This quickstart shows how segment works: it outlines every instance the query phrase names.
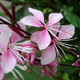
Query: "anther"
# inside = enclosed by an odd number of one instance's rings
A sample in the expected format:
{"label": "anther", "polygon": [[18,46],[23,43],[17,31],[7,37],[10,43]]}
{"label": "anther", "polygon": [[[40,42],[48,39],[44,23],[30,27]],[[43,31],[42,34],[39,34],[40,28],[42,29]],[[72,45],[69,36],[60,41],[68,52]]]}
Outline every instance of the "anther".
{"label": "anther", "polygon": [[27,68],[28,67],[24,66],[24,69],[27,70]]}

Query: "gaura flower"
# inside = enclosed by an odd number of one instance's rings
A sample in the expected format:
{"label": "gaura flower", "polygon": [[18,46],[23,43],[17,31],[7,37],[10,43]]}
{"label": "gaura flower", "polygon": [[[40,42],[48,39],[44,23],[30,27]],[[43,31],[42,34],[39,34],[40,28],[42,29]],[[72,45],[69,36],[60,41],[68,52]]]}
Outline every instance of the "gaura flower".
{"label": "gaura flower", "polygon": [[[14,72],[13,69],[19,74],[22,79],[23,79],[23,78],[20,72],[15,69],[15,66],[19,67],[20,69],[25,70],[24,67],[18,64],[17,63],[18,59],[19,60],[22,62],[21,56],[19,55],[17,55],[20,54],[18,52],[19,51],[15,51],[15,52],[11,50],[9,44],[10,46],[10,37],[12,40],[11,39],[12,43],[16,42],[17,41],[23,39],[19,37],[16,33],[12,32],[12,30],[7,26],[9,25],[4,24],[0,24],[1,33],[0,34],[0,80],[2,80],[5,73],[7,73],[12,72],[16,79],[17,77]],[[6,21],[9,22],[9,21],[2,17],[0,17],[1,18]],[[17,54],[15,53],[18,53],[19,54]]]}
{"label": "gaura flower", "polygon": [[[46,25],[44,21],[44,16],[42,12],[38,10],[30,8],[28,8],[28,11],[32,13],[34,16],[30,15],[23,18],[21,21],[23,24],[36,27],[42,27],[44,28],[40,31],[37,31],[33,33],[32,32],[31,40],[35,42],[36,43],[38,43],[38,46],[40,50],[44,49],[48,47],[51,41],[51,38],[48,32],[49,31],[53,36],[57,38],[57,35],[56,37],[55,32],[57,32],[59,28],[60,27],[59,22],[63,17],[61,13],[51,13],[49,16],[49,21]],[[51,27],[53,26],[53,28],[52,28],[54,32],[51,31],[50,28]]]}
{"label": "gaura flower", "polygon": [[[75,31],[75,29],[73,25],[63,25],[63,26],[61,26],[60,30],[58,32],[59,34],[58,34],[58,39],[55,38],[52,40],[52,42],[51,42],[51,46],[50,46],[46,49],[44,51],[41,57],[41,63],[42,65],[46,65],[52,62],[52,61],[54,61],[57,55],[57,57],[59,56],[62,58],[61,54],[60,54],[58,49],[60,49],[65,56],[66,58],[66,55],[63,49],[61,48],[62,45],[64,47],[67,48],[69,51],[71,51],[72,53],[75,54],[76,56],[78,55],[72,51],[71,49],[74,49],[72,48],[74,46],[70,44],[64,43],[64,41],[69,41],[74,39],[69,39],[73,37]],[[60,39],[58,40],[58,39]],[[58,47],[58,48],[57,48]]]}
{"label": "gaura flower", "polygon": [[[2,24],[1,23],[0,28],[2,31],[0,34],[0,51],[1,55],[0,56],[1,56],[0,65],[0,74],[1,74],[4,74],[0,76],[1,78],[3,75],[5,74],[2,73],[9,73],[7,72],[13,71],[11,70],[15,67],[16,63],[16,60],[13,55],[13,53],[12,55],[10,50],[7,50],[8,43],[11,35],[12,33],[12,32],[8,27],[7,25]],[[0,16],[0,18],[1,18],[1,17]],[[3,17],[3,19],[4,19],[4,18]]]}

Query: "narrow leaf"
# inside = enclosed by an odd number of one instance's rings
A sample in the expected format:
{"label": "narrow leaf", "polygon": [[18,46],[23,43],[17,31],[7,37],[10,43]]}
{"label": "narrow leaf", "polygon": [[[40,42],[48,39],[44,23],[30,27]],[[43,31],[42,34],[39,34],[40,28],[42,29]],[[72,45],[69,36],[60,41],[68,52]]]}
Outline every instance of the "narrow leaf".
{"label": "narrow leaf", "polygon": [[65,18],[72,24],[77,28],[80,28],[80,17],[79,17],[73,13],[72,13],[68,11],[66,11],[66,13]]}

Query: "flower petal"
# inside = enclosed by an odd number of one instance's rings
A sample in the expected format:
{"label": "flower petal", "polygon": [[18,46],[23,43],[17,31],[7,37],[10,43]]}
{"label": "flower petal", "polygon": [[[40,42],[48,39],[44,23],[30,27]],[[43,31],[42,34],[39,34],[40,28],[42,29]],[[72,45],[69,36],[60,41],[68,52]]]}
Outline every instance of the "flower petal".
{"label": "flower petal", "polygon": [[44,24],[45,24],[44,21],[44,17],[43,13],[39,10],[34,9],[32,8],[28,8],[29,12],[30,12],[40,21]]}
{"label": "flower petal", "polygon": [[4,72],[1,66],[0,67],[0,80],[2,80],[4,76]]}
{"label": "flower petal", "polygon": [[11,38],[12,31],[7,25],[3,24],[1,24],[0,27],[2,31],[0,34],[0,50],[1,54],[2,52],[7,50],[7,47],[9,42],[10,36]]}
{"label": "flower petal", "polygon": [[75,32],[75,27],[72,25],[65,25],[61,26],[61,27],[59,35],[59,39],[67,39],[72,38]]}
{"label": "flower petal", "polygon": [[0,63],[1,61],[1,57],[3,56],[0,56]]}
{"label": "flower petal", "polygon": [[60,21],[63,17],[61,13],[51,13],[49,16],[49,24],[48,25],[50,26]]}
{"label": "flower petal", "polygon": [[31,37],[31,40],[39,44],[38,45],[38,46],[40,50],[44,49],[48,47],[51,41],[50,35],[49,34],[47,30],[45,28],[45,30],[34,32]]}
{"label": "flower petal", "polygon": [[[11,38],[11,42],[14,43],[23,39],[25,38],[23,38],[15,32],[13,30]],[[19,24],[21,28],[25,31],[26,31],[26,26],[20,21],[16,23],[18,23],[18,26]]]}
{"label": "flower petal", "polygon": [[60,22],[55,23],[54,25],[47,27],[56,35],[57,34],[60,28]]}
{"label": "flower petal", "polygon": [[43,26],[38,19],[34,16],[30,16],[32,15],[28,16],[27,16],[21,19],[21,22],[26,25],[37,27],[42,27]]}
{"label": "flower petal", "polygon": [[51,46],[46,49],[45,50],[42,55],[41,58],[41,63],[42,65],[46,65],[50,63],[55,60],[56,56],[56,54],[54,46]]}
{"label": "flower petal", "polygon": [[14,56],[11,51],[12,50],[8,50],[3,54],[2,55],[1,66],[3,69],[5,74],[6,73],[7,73],[13,70],[16,64],[16,60]]}

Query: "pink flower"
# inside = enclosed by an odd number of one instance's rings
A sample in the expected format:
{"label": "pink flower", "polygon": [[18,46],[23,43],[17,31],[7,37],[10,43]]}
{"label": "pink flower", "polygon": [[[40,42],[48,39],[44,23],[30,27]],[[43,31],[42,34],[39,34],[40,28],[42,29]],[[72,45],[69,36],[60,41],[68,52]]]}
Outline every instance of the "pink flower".
{"label": "pink flower", "polygon": [[[8,45],[12,32],[8,26],[4,24],[2,24],[1,23],[0,28],[2,31],[0,34],[0,46],[1,60],[1,67],[3,68],[4,72],[4,73],[8,73],[9,72],[13,69],[16,64],[16,60],[13,55],[12,53],[11,55],[11,52],[8,48],[7,50]],[[2,17],[0,17],[1,18],[9,22],[9,21]]]}
{"label": "pink flower", "polygon": [[[13,72],[13,68],[21,77],[22,78],[23,78],[20,72],[15,69],[15,66],[19,67],[20,69],[25,70],[24,67],[17,64],[17,58],[21,61],[22,61],[21,58],[22,57],[16,54],[17,53],[19,52],[17,50],[16,53],[10,49],[9,44],[10,46],[10,41],[11,35],[12,35],[16,36],[13,38],[13,36],[12,36],[12,40],[11,40],[13,43],[17,41],[23,39],[19,37],[16,33],[12,32],[12,30],[8,27],[9,26],[5,24],[1,24],[0,27],[1,31],[0,36],[0,54],[1,52],[0,57],[0,80],[2,80],[5,72],[6,73],[12,72],[15,77],[17,78],[15,75],[14,70]],[[1,18],[6,21],[9,22],[9,21],[2,17],[0,17]]]}
{"label": "pink flower", "polygon": [[[24,23],[23,24],[36,27],[42,27],[44,28],[40,31],[37,31],[32,34],[31,39],[33,41],[39,44],[38,45],[38,46],[40,50],[44,49],[48,47],[51,41],[51,38],[48,32],[49,31],[53,36],[57,38],[57,35],[56,37],[55,32],[57,32],[60,26],[61,25],[58,25],[60,20],[63,18],[62,14],[60,13],[51,13],[49,16],[49,21],[46,25],[44,21],[44,16],[42,12],[38,10],[30,8],[28,8],[29,12],[30,12],[35,16],[30,15],[25,17],[20,21]],[[51,27],[53,26],[53,28],[52,28],[54,32],[51,31],[50,28]]]}
{"label": "pink flower", "polygon": [[[1,55],[0,64],[1,65],[0,68],[0,75],[1,73],[0,77],[2,80],[4,73],[8,73],[8,72],[12,71],[16,64],[16,59],[15,58],[9,49],[7,51],[7,45],[8,47],[9,40],[11,36],[12,32],[8,27],[7,25],[2,24],[1,23],[0,28],[2,31],[0,34],[0,51]],[[1,18],[2,18],[2,17],[1,16]],[[3,17],[3,19],[4,19],[4,18]],[[6,20],[6,19],[5,18],[5,20]]]}
{"label": "pink flower", "polygon": [[80,59],[79,59],[74,63],[71,65],[74,66],[80,67]]}
{"label": "pink flower", "polygon": [[[72,48],[74,46],[70,44],[64,43],[64,41],[74,40],[73,39],[69,39],[72,38],[72,36],[74,35],[74,32],[75,32],[74,26],[73,25],[63,25],[63,26],[61,26],[60,30],[59,30],[58,38],[60,39],[58,40],[55,38],[52,40],[52,42],[51,42],[51,46],[48,47],[47,49],[45,49],[41,57],[41,63],[42,65],[46,65],[50,63],[56,59],[56,54],[58,58],[59,56],[62,58],[61,54],[59,52],[58,48],[60,49],[65,56],[66,57],[66,55],[63,49],[61,48],[61,46],[65,47],[66,48],[74,54],[77,56],[77,54],[73,52],[71,49],[74,49]],[[57,48],[57,47],[59,47]]]}

